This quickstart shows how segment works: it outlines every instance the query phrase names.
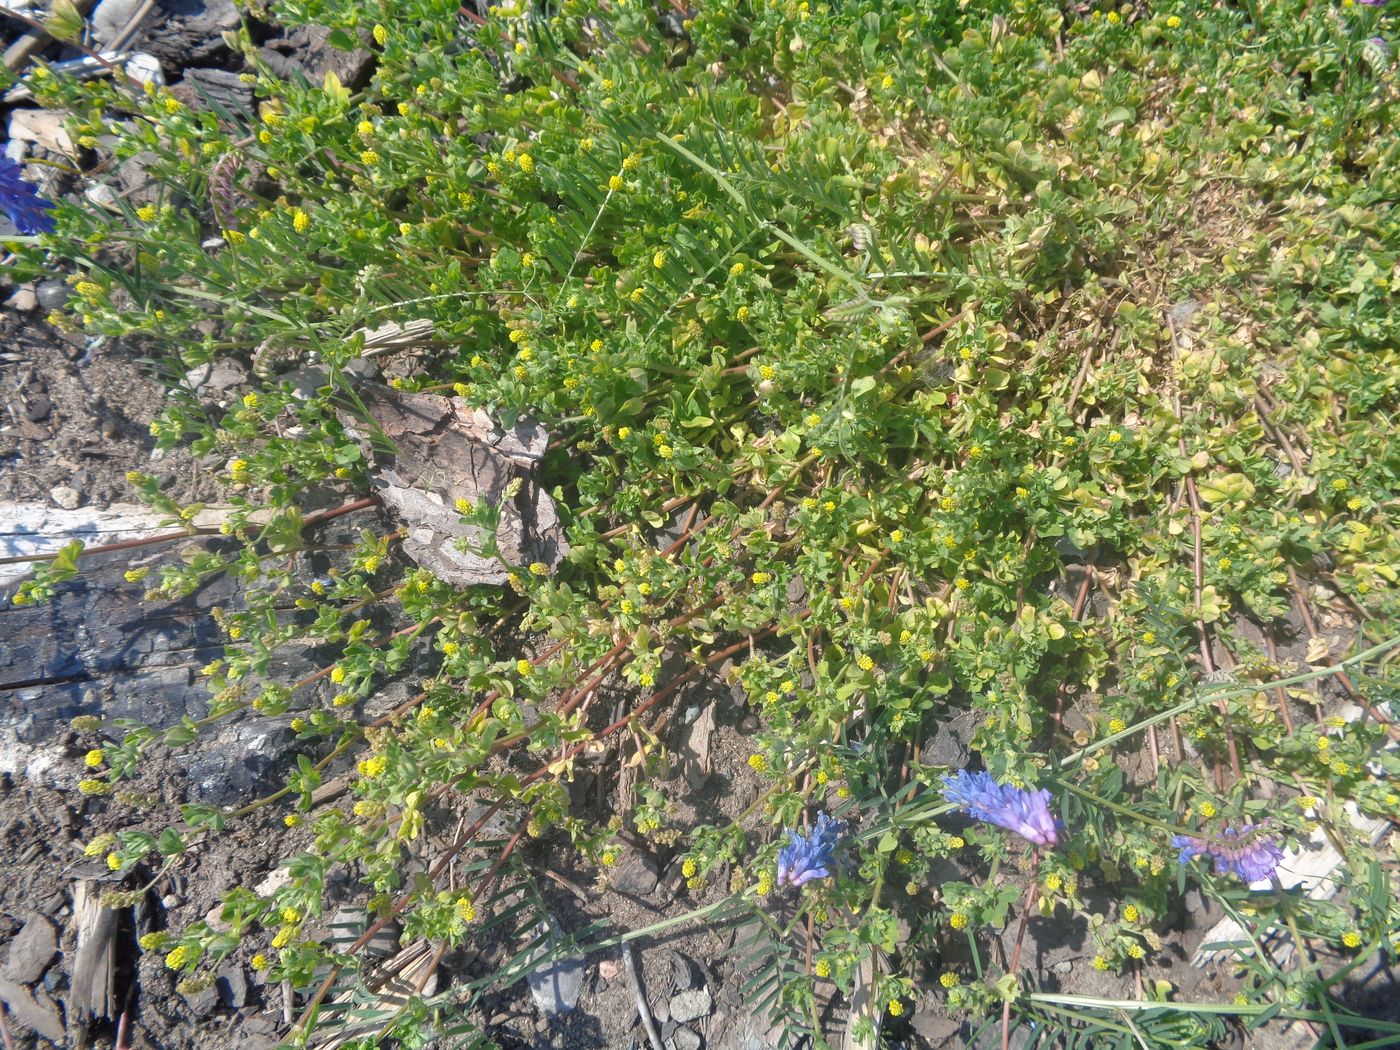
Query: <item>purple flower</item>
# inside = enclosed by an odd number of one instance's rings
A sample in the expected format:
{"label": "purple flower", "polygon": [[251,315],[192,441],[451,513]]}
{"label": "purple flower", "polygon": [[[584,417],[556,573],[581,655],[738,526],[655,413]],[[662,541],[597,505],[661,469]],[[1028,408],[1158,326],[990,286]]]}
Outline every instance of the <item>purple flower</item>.
{"label": "purple flower", "polygon": [[0,207],[8,216],[20,234],[27,235],[51,232],[55,226],[54,218],[47,213],[56,206],[52,202],[38,195],[37,188],[22,179],[22,167],[6,157],[0,155]]}
{"label": "purple flower", "polygon": [[1246,825],[1240,828],[1227,827],[1216,837],[1177,835],[1171,839],[1173,847],[1180,849],[1179,862],[1185,864],[1198,855],[1209,856],[1213,861],[1216,875],[1222,875],[1232,871],[1247,883],[1271,879],[1284,853],[1275,840],[1264,835],[1264,828],[1259,825]]}
{"label": "purple flower", "polygon": [[942,777],[945,798],[959,806],[973,817],[1005,828],[1018,834],[1036,846],[1054,847],[1057,843],[1060,824],[1051,815],[1048,807],[1053,798],[1048,790],[1030,790],[998,785],[990,773],[963,771]]}
{"label": "purple flower", "polygon": [[1357,2],[1366,6],[1380,7],[1385,5],[1389,0],[1357,0]]}
{"label": "purple flower", "polygon": [[788,885],[799,887],[809,881],[830,877],[834,850],[844,829],[844,823],[832,819],[825,813],[820,813],[809,838],[791,828],[787,832],[790,843],[779,852],[777,871],[777,885],[781,887]]}

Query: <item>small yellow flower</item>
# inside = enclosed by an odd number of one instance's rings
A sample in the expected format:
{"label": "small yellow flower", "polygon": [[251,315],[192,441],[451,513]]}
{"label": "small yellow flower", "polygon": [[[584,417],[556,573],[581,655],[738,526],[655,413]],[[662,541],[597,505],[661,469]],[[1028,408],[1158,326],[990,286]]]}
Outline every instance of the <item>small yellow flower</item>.
{"label": "small yellow flower", "polygon": [[280,949],[289,944],[296,934],[296,928],[288,926],[280,929],[274,936],[271,942],[271,946],[276,949]]}
{"label": "small yellow flower", "polygon": [[1116,25],[1121,22],[1121,16],[1117,11],[1108,12],[1107,21],[1111,24]]}
{"label": "small yellow flower", "polygon": [[1063,884],[1061,876],[1055,873],[1051,873],[1045,878],[1044,883],[1046,889],[1050,892],[1055,892],[1061,889]]}
{"label": "small yellow flower", "polygon": [[358,772],[367,779],[375,779],[382,775],[387,767],[387,759],[381,755],[376,755],[360,761],[357,765]]}
{"label": "small yellow flower", "polygon": [[516,661],[516,671],[521,677],[529,676],[533,670],[533,666],[528,659],[521,658]]}
{"label": "small yellow flower", "polygon": [[1128,904],[1123,910],[1123,918],[1126,922],[1133,923],[1137,922],[1140,916],[1138,908],[1132,904]]}
{"label": "small yellow flower", "polygon": [[735,317],[738,321],[743,322],[747,321],[750,315],[750,309],[746,306],[740,306],[735,313]]}
{"label": "small yellow flower", "polygon": [[336,684],[341,684],[346,680],[347,674],[346,670],[340,666],[336,666],[331,671],[329,676],[331,681]]}
{"label": "small yellow flower", "polygon": [[660,457],[664,459],[671,459],[674,453],[674,451],[670,445],[662,444],[657,447],[657,452]]}
{"label": "small yellow flower", "polygon": [[618,193],[623,191],[625,183],[620,175],[615,174],[609,179],[608,186],[609,192]]}
{"label": "small yellow flower", "polygon": [[189,960],[191,954],[189,948],[183,945],[179,945],[164,957],[165,966],[173,970],[178,970],[185,966]]}
{"label": "small yellow flower", "polygon": [[643,688],[649,688],[653,686],[655,681],[653,673],[645,672],[639,676],[638,681]]}
{"label": "small yellow flower", "polygon": [[1145,955],[1145,950],[1141,945],[1135,943],[1130,946],[1127,951],[1129,956],[1134,959],[1142,959]]}
{"label": "small yellow flower", "polygon": [[256,972],[262,972],[268,969],[270,964],[265,955],[260,953],[255,955],[250,959],[249,966]]}
{"label": "small yellow flower", "polygon": [[303,822],[303,817],[299,814],[292,813],[284,816],[283,821],[285,826],[292,828],[300,826]]}
{"label": "small yellow flower", "polygon": [[895,999],[888,1004],[888,1011],[891,1016],[896,1017],[903,1015],[905,1008],[901,1000]]}
{"label": "small yellow flower", "polygon": [[360,152],[360,160],[366,165],[373,165],[378,163],[381,159],[380,155],[375,150],[367,149]]}
{"label": "small yellow flower", "polygon": [[1345,947],[1349,949],[1355,949],[1361,946],[1362,940],[1361,933],[1353,928],[1342,935],[1342,942]]}
{"label": "small yellow flower", "polygon": [[814,966],[814,972],[817,977],[822,978],[826,978],[830,977],[832,970],[829,960],[823,958],[817,960]]}
{"label": "small yellow flower", "polygon": [[875,666],[875,660],[867,654],[861,654],[857,659],[856,663],[860,670],[868,672],[873,670]]}
{"label": "small yellow flower", "polygon": [[340,707],[348,706],[353,702],[354,698],[353,694],[341,692],[335,695],[332,700],[333,706]]}
{"label": "small yellow flower", "polygon": [[969,924],[969,918],[965,913],[959,912],[954,912],[949,919],[949,925],[956,930],[961,930],[966,928]]}
{"label": "small yellow flower", "polygon": [[157,950],[170,940],[170,935],[162,931],[154,931],[143,935],[138,940],[138,945],[144,951],[152,951]]}
{"label": "small yellow flower", "polygon": [[309,216],[302,209],[298,208],[293,210],[293,224],[294,230],[298,233],[305,233],[310,228],[311,222]]}
{"label": "small yellow flower", "polygon": [[760,896],[765,896],[771,892],[773,884],[773,878],[770,872],[764,872],[759,875],[755,889],[756,894]]}
{"label": "small yellow flower", "polygon": [[1092,961],[1092,968],[1097,971],[1102,972],[1109,970],[1109,964],[1107,959],[1100,955],[1096,955]]}
{"label": "small yellow flower", "polygon": [[951,989],[957,987],[960,983],[960,976],[952,971],[948,971],[941,974],[939,978],[939,982],[942,987],[946,989]]}
{"label": "small yellow flower", "polygon": [[83,779],[78,782],[77,787],[79,792],[86,796],[102,796],[110,794],[113,787],[106,781],[94,779]]}
{"label": "small yellow flower", "polygon": [[96,768],[102,765],[105,760],[105,753],[103,749],[97,748],[88,751],[84,758],[84,764],[90,768]]}
{"label": "small yellow flower", "polygon": [[749,766],[754,770],[761,773],[767,771],[769,767],[766,756],[757,753],[750,756],[748,760]]}
{"label": "small yellow flower", "polygon": [[764,585],[771,582],[772,578],[771,574],[763,571],[758,571],[751,574],[751,582],[756,585]]}
{"label": "small yellow flower", "polygon": [[382,47],[387,43],[388,37],[388,32],[385,26],[381,24],[375,24],[372,30],[373,38],[378,45]]}
{"label": "small yellow flower", "polygon": [[1115,734],[1120,733],[1126,730],[1127,724],[1124,720],[1115,718],[1111,720],[1108,725],[1110,732]]}
{"label": "small yellow flower", "polygon": [[652,264],[654,268],[659,269],[664,267],[666,260],[666,254],[664,250],[657,250],[652,257]]}
{"label": "small yellow flower", "polygon": [[464,897],[458,900],[455,905],[456,914],[463,923],[469,923],[475,920],[477,916],[477,912],[470,898]]}
{"label": "small yellow flower", "polygon": [[522,172],[529,175],[534,170],[534,162],[532,157],[527,153],[521,153],[517,159],[517,163]]}
{"label": "small yellow flower", "polygon": [[1175,15],[1170,15],[1166,21],[1166,26],[1170,29],[1177,29],[1181,24],[1181,20],[1179,16]]}
{"label": "small yellow flower", "polygon": [[109,852],[106,858],[106,862],[109,869],[115,871],[120,870],[123,865],[122,858],[115,852]]}
{"label": "small yellow flower", "polygon": [[1206,818],[1211,818],[1215,816],[1217,812],[1216,807],[1208,800],[1201,802],[1200,809],[1201,815]]}

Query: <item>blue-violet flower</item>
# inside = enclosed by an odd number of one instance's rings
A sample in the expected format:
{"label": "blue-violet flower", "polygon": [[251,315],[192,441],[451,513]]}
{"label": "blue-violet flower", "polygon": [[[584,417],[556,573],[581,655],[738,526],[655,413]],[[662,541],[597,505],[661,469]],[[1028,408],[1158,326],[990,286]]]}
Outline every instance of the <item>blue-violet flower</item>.
{"label": "blue-violet flower", "polygon": [[1198,855],[1209,856],[1213,861],[1216,875],[1222,875],[1232,871],[1247,883],[1271,879],[1284,853],[1275,840],[1264,835],[1265,829],[1260,825],[1246,825],[1240,828],[1227,827],[1216,837],[1177,835],[1171,839],[1172,846],[1180,850],[1179,862],[1185,864]]}
{"label": "blue-violet flower", "polygon": [[55,221],[49,213],[55,206],[52,202],[40,196],[34,186],[22,179],[22,167],[6,157],[0,155],[0,207],[9,217],[20,234],[29,235],[51,232],[55,226]]}
{"label": "blue-violet flower", "polygon": [[1031,790],[999,785],[989,773],[963,771],[942,777],[945,798],[959,806],[973,817],[1013,831],[1038,847],[1055,847],[1061,825],[1048,810],[1053,797],[1048,790]]}
{"label": "blue-violet flower", "polygon": [[809,837],[793,829],[788,829],[789,843],[779,853],[777,869],[777,884],[781,887],[787,885],[798,887],[812,880],[830,877],[834,861],[833,854],[845,826],[843,822],[831,819],[826,813],[820,813]]}

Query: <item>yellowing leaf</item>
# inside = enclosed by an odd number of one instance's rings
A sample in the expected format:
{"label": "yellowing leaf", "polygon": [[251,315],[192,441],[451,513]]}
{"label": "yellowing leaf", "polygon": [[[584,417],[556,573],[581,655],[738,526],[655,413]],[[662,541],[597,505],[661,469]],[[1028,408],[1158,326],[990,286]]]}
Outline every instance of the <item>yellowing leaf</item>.
{"label": "yellowing leaf", "polygon": [[1331,662],[1329,649],[1326,639],[1321,636],[1314,636],[1310,640],[1306,650],[1305,659],[1307,663],[1317,665],[1324,665]]}
{"label": "yellowing leaf", "polygon": [[1228,501],[1246,501],[1252,497],[1255,491],[1255,485],[1242,473],[1231,473],[1218,478],[1202,481],[1198,487],[1201,498],[1208,503],[1216,503]]}

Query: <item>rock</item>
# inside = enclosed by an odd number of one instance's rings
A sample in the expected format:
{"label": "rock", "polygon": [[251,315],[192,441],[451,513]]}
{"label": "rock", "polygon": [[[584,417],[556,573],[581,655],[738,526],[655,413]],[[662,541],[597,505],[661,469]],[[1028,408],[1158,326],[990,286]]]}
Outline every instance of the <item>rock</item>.
{"label": "rock", "polygon": [[93,35],[97,43],[105,48],[120,37],[142,9],[142,0],[100,0],[89,17]]}
{"label": "rock", "polygon": [[252,86],[243,82],[238,74],[224,70],[196,68],[186,70],[182,80],[172,88],[172,93],[192,109],[221,109],[232,114],[252,114],[254,95]]}
{"label": "rock", "polygon": [[293,27],[282,37],[269,40],[260,50],[260,56],[275,74],[285,79],[294,79],[303,76],[315,84],[321,84],[328,72],[334,73],[345,87],[355,90],[366,85],[376,60],[371,52],[363,48],[347,52],[333,47],[329,42],[330,30],[323,26],[303,26]]}
{"label": "rock", "polygon": [[53,960],[57,950],[57,937],[53,924],[42,915],[35,915],[26,921],[24,926],[11,942],[8,960],[4,972],[7,977],[21,984],[31,984],[40,978]]}
{"label": "rock", "polygon": [[537,933],[544,936],[544,940],[529,954],[528,964],[554,955],[553,961],[532,969],[527,976],[527,981],[536,1004],[545,1018],[570,1011],[576,1006],[582,989],[585,961],[581,956],[557,956],[562,947],[561,930],[552,916],[536,928]]}
{"label": "rock", "polygon": [[28,312],[34,310],[38,304],[38,299],[35,287],[32,283],[26,283],[18,286],[6,302],[5,305],[11,309],[20,312]]}
{"label": "rock", "polygon": [[211,1014],[218,1008],[220,997],[216,987],[216,982],[211,982],[198,987],[196,991],[188,992],[180,991],[181,995],[189,1009],[197,1018],[204,1018]]}
{"label": "rock", "polygon": [[41,1001],[25,987],[0,975],[0,999],[18,1021],[38,1035],[56,1045],[65,1045],[65,1028],[56,1006],[45,997]]}
{"label": "rock", "polygon": [[610,981],[616,978],[621,970],[620,964],[616,961],[611,959],[606,959],[599,962],[598,968],[599,976],[605,981]]}
{"label": "rock", "polygon": [[707,988],[682,992],[672,997],[669,1004],[670,1018],[681,1023],[693,1021],[708,1016],[713,1008],[713,999]]}
{"label": "rock", "polygon": [[923,1040],[925,1045],[932,1047],[957,1046],[955,1039],[960,1029],[960,1023],[957,1019],[939,1016],[926,1009],[916,1009],[911,1020],[911,1027]]}
{"label": "rock", "polygon": [[64,126],[65,114],[55,110],[37,109],[22,109],[13,111],[10,116],[9,127],[9,139],[35,143],[50,151],[72,157],[76,155],[76,148]]}
{"label": "rock", "polygon": [[156,154],[149,152],[142,152],[120,162],[116,170],[116,176],[121,185],[123,198],[135,206],[160,203],[161,187],[160,183],[148,174],[147,169],[160,161]]}
{"label": "rock", "polygon": [[655,858],[648,853],[640,850],[629,850],[609,877],[609,885],[618,892],[640,897],[646,896],[654,891],[660,877],[660,868]]}
{"label": "rock", "polygon": [[185,377],[185,385],[201,400],[218,401],[223,394],[245,382],[248,375],[241,365],[233,361],[216,361],[203,364],[189,370]]}
{"label": "rock", "polygon": [[219,64],[214,60],[228,54],[228,46],[223,37],[224,32],[237,29],[240,24],[239,12],[233,0],[159,0],[166,17],[142,34],[141,47],[157,57],[171,70],[185,70],[190,67]]}
{"label": "rock", "polygon": [[40,391],[31,394],[24,410],[25,417],[32,422],[40,422],[47,419],[52,409],[52,403],[48,395]]}
{"label": "rock", "polygon": [[71,294],[71,290],[65,281],[55,279],[39,282],[35,290],[39,307],[47,311],[61,308],[67,301]]}
{"label": "rock", "polygon": [[242,966],[234,962],[226,962],[217,972],[215,988],[220,1003],[224,1008],[235,1010],[247,1005],[250,999],[250,989]]}
{"label": "rock", "polygon": [[672,967],[673,991],[681,992],[703,988],[706,984],[704,972],[694,960],[679,952],[671,951],[670,956]]}
{"label": "rock", "polygon": [[70,486],[60,485],[50,490],[50,496],[56,505],[65,510],[76,510],[81,503],[81,493]]}
{"label": "rock", "polygon": [[1181,329],[1187,326],[1201,307],[1201,304],[1193,299],[1187,299],[1174,304],[1169,311],[1169,318],[1171,325],[1177,329]]}
{"label": "rock", "polygon": [[921,762],[930,765],[945,766],[955,769],[965,767],[970,757],[970,743],[977,729],[978,721],[976,713],[966,709],[936,722],[934,732],[923,744]]}
{"label": "rock", "polygon": [[703,1041],[700,1035],[687,1027],[681,1026],[674,1030],[664,1044],[667,1050],[700,1050]]}

